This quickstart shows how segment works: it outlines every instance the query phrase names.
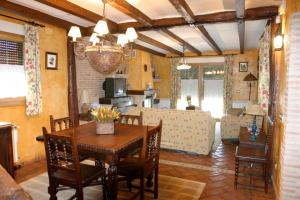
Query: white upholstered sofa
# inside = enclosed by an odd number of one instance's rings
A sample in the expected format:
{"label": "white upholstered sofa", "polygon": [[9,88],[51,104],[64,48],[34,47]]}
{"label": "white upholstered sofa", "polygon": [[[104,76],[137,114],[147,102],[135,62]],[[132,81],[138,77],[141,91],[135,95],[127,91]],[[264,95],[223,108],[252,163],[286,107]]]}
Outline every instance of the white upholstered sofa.
{"label": "white upholstered sofa", "polygon": [[140,111],[144,112],[143,113],[143,125],[158,125],[160,118],[163,122],[162,135],[161,147],[163,148],[186,151],[201,154],[207,155],[210,151],[215,137],[215,120],[211,116],[209,112],[205,112],[197,110],[182,110],[166,109],[144,108],[133,107],[129,108],[126,114],[139,115]]}

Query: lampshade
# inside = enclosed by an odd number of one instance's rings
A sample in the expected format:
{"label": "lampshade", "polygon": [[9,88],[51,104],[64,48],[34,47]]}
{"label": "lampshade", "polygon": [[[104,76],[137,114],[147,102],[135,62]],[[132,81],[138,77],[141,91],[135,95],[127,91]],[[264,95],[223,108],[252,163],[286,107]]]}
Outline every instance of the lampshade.
{"label": "lampshade", "polygon": [[251,73],[249,74],[242,80],[247,81],[257,81],[257,78]]}
{"label": "lampshade", "polygon": [[274,46],[275,50],[281,50],[283,46],[283,35],[281,34],[277,35],[276,35],[274,39]]}
{"label": "lampshade", "polygon": [[85,103],[89,103],[89,99],[88,92],[87,90],[83,90],[81,96],[80,100],[82,104]]}
{"label": "lampshade", "polygon": [[126,32],[126,36],[129,41],[132,42],[136,39],[138,38],[138,36],[134,28],[130,27],[128,28],[127,28]]}
{"label": "lampshade", "polygon": [[100,42],[100,40],[97,36],[97,33],[93,33],[90,38],[89,41],[93,43],[93,47],[94,46],[98,43]]}
{"label": "lampshade", "polygon": [[72,37],[74,42],[77,40],[75,39],[81,37],[81,35],[80,28],[77,26],[72,26],[69,31],[68,34],[68,36]]}
{"label": "lampshade", "polygon": [[177,70],[187,70],[191,68],[192,67],[188,65],[183,63],[184,64],[181,64],[177,66]]}
{"label": "lampshade", "polygon": [[109,31],[107,23],[105,20],[99,20],[96,25],[94,29],[94,31],[100,35],[101,36],[109,33]]}
{"label": "lampshade", "polygon": [[249,115],[253,115],[264,116],[265,114],[264,112],[259,105],[255,104],[253,104],[247,108],[245,113]]}
{"label": "lampshade", "polygon": [[128,44],[128,40],[125,34],[120,34],[118,35],[117,44],[118,44],[122,46],[123,48],[127,42]]}

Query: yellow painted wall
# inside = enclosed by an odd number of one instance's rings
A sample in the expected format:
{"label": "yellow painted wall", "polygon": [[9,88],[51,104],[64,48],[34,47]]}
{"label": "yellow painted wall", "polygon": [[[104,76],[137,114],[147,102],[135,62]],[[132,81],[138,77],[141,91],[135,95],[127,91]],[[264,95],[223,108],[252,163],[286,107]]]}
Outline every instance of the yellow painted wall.
{"label": "yellow painted wall", "polygon": [[[234,56],[234,62],[233,73],[234,77],[233,84],[233,88],[232,99],[235,100],[248,100],[249,98],[249,88],[248,84],[244,81],[243,80],[247,74],[248,75],[251,71],[252,74],[258,78],[258,50],[248,50],[250,51],[245,51],[244,54],[239,54]],[[239,72],[239,62],[248,62],[248,72]],[[257,82],[256,82],[254,87],[251,88],[251,100],[257,101]]]}
{"label": "yellow painted wall", "polygon": [[277,101],[276,99],[277,104],[276,109],[277,111],[275,119],[276,123],[275,130],[275,134],[273,146],[274,146],[273,153],[275,162],[273,168],[273,177],[275,182],[276,188],[275,190],[277,199],[280,199],[280,193],[281,177],[282,173],[281,168],[282,161],[281,154],[281,147],[283,143],[284,130],[285,126],[280,120],[280,116],[284,114],[285,95],[287,83],[286,85],[286,79],[287,65],[285,61],[285,55],[287,51],[288,35],[289,23],[289,17],[294,13],[300,10],[300,0],[286,0],[286,9],[279,9],[280,13],[283,14],[282,23],[283,32],[286,38],[284,48],[282,51],[275,52],[275,65],[278,73],[278,90]]}
{"label": "yellow painted wall", "polygon": [[[151,84],[153,86],[152,74],[151,61],[151,54],[143,51],[137,50],[136,51],[136,57],[131,60],[130,61],[128,65],[128,81],[129,89],[132,90],[145,90],[147,85],[147,84]],[[144,71],[144,67],[145,63],[147,66],[147,71]]]}
{"label": "yellow painted wall", "polygon": [[157,91],[157,98],[171,98],[171,59],[154,55],[152,63],[155,70],[155,75],[156,73],[159,77],[158,82],[154,82],[154,87]]}
{"label": "yellow painted wall", "polygon": [[[20,126],[19,133],[19,150],[20,162],[29,162],[35,160],[44,155],[44,147],[42,143],[36,141],[35,137],[42,134],[41,126],[46,126],[49,130],[49,116],[51,113],[55,117],[63,117],[68,115],[67,83],[68,79],[67,68],[67,41],[66,30],[47,24],[45,24],[46,27],[40,29],[40,57],[41,77],[42,85],[43,107],[43,111],[39,116],[29,117],[25,115],[25,105],[12,107],[0,107],[0,121],[5,121],[13,123]],[[58,70],[45,70],[45,51],[58,52]],[[21,22],[9,20],[11,22],[19,23]],[[8,20],[7,18],[0,17],[3,20]],[[12,16],[12,13],[5,13],[8,14]]]}

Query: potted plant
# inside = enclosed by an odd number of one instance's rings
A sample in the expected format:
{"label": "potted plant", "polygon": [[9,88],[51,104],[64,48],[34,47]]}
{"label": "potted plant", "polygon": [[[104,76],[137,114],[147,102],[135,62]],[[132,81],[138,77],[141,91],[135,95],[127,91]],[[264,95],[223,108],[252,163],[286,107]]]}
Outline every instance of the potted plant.
{"label": "potted plant", "polygon": [[97,123],[97,128],[96,133],[99,134],[114,134],[114,120],[118,119],[120,115],[120,111],[119,113],[116,109],[112,109],[107,107],[101,107],[91,111],[91,114],[93,118]]}

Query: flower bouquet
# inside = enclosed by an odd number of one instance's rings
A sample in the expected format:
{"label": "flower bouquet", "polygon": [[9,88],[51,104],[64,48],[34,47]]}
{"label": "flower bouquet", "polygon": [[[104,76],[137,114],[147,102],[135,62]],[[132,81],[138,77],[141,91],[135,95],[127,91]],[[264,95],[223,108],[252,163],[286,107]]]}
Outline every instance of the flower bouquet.
{"label": "flower bouquet", "polygon": [[93,118],[97,123],[97,128],[96,133],[99,134],[114,134],[114,120],[118,119],[120,115],[120,114],[117,110],[106,107],[101,107],[91,111],[91,114]]}

